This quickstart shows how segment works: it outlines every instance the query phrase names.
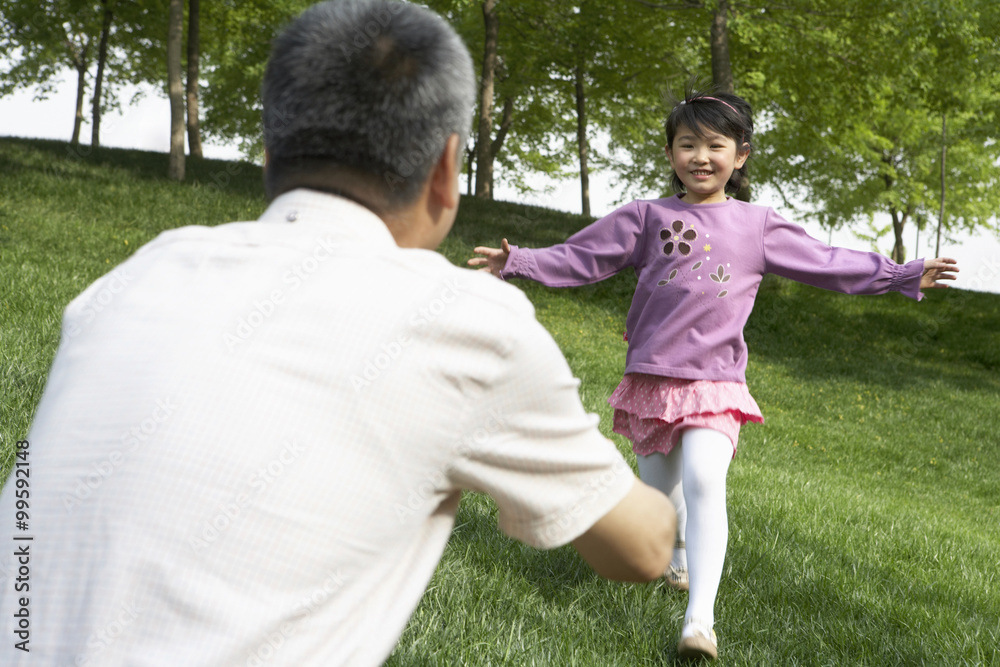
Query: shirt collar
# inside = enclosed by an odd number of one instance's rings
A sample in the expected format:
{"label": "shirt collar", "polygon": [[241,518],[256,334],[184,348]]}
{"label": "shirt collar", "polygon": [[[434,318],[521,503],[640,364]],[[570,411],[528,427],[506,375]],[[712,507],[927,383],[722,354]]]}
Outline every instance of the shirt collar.
{"label": "shirt collar", "polygon": [[676,205],[684,208],[703,211],[712,208],[717,208],[731,206],[731,205],[735,206],[738,201],[735,197],[727,196],[727,200],[720,202],[694,204],[688,202],[681,198],[684,193],[676,193],[672,198]]}
{"label": "shirt collar", "polygon": [[390,243],[395,246],[395,240],[383,220],[370,210],[346,198],[309,189],[301,188],[284,193],[273,200],[257,222],[267,224],[292,224],[301,228],[320,226],[324,232],[340,239],[378,243]]}

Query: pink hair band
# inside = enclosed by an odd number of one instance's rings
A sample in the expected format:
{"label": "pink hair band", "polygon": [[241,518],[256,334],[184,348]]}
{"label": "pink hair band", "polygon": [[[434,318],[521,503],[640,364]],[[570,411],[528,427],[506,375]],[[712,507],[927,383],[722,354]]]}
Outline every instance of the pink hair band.
{"label": "pink hair band", "polygon": [[[689,102],[693,102],[699,100],[709,100],[718,102],[726,106],[739,116],[741,114],[733,106],[721,99],[715,97],[707,96],[698,97],[694,98]],[[689,101],[686,100],[685,101],[681,101],[681,105],[685,104]]]}

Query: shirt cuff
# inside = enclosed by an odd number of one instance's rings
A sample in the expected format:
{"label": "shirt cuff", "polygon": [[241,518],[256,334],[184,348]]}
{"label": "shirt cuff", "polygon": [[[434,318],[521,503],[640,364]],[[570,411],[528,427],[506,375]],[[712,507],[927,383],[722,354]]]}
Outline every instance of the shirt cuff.
{"label": "shirt cuff", "polygon": [[596,473],[581,489],[581,493],[571,505],[566,506],[560,511],[529,523],[507,522],[504,516],[500,518],[500,529],[509,536],[537,549],[547,550],[564,546],[584,534],[626,497],[638,479],[625,461],[621,460]]}
{"label": "shirt cuff", "polygon": [[892,274],[890,278],[890,291],[897,291],[908,297],[918,301],[922,300],[924,295],[920,290],[920,283],[924,267],[924,259],[918,259],[902,265],[895,265],[892,270]]}
{"label": "shirt cuff", "polygon": [[505,279],[513,277],[522,277],[529,275],[531,260],[530,253],[522,249],[515,245],[510,245],[510,252],[506,263],[500,274],[501,279]]}

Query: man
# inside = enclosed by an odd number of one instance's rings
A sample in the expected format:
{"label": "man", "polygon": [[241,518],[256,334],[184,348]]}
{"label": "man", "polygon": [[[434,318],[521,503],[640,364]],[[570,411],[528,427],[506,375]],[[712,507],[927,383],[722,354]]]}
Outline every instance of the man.
{"label": "man", "polygon": [[[28,439],[32,542],[6,542],[30,548],[29,654],[12,647],[21,595],[9,584],[3,588],[4,664],[59,665],[75,664],[250,665],[374,665],[388,657],[442,555],[463,489],[488,493],[497,502],[501,530],[540,549],[572,543],[597,572],[614,579],[650,580],[664,573],[670,557],[676,519],[666,497],[639,482],[581,405],[569,368],[521,293],[489,276],[453,266],[433,251],[452,227],[458,204],[458,170],[475,86],[468,52],[441,18],[417,6],[376,0],[327,2],[308,10],[276,40],[263,87],[268,209],[258,222],[178,229],[164,233],[68,305],[62,341]],[[0,503],[0,517],[15,516],[15,484],[8,483]],[[6,572],[18,572],[18,557],[6,556]]]}

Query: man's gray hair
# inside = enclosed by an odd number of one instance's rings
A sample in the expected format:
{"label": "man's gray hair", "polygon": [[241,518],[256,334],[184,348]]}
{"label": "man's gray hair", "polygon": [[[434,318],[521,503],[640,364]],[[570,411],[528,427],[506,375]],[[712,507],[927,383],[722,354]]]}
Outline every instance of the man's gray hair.
{"label": "man's gray hair", "polygon": [[[451,134],[459,134],[461,148],[468,138],[476,82],[468,50],[453,29],[437,14],[415,5],[387,0],[330,0],[309,8],[275,39],[262,86],[264,139],[270,162],[279,170],[294,165],[322,164],[361,174],[382,188],[388,205],[408,204],[416,198]],[[268,175],[268,190],[275,186]]]}

